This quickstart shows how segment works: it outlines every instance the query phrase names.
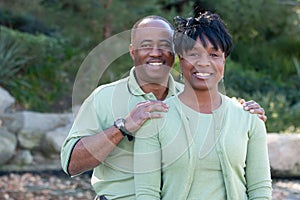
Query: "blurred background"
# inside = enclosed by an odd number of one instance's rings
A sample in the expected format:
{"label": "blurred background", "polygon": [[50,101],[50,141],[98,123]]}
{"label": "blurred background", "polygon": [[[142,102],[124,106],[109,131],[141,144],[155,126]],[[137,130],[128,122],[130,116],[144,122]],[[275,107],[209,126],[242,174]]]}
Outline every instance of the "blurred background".
{"label": "blurred background", "polygon": [[[141,17],[152,14],[163,16],[172,22],[173,16],[180,15],[185,17],[193,15],[194,8],[206,9],[218,12],[226,23],[234,39],[235,49],[227,62],[225,79],[226,95],[234,97],[241,97],[247,100],[254,99],[265,109],[268,119],[266,123],[268,132],[285,133],[300,133],[300,0],[217,0],[213,1],[205,0],[194,1],[186,0],[157,0],[147,1],[133,0],[129,1],[113,0],[0,0],[0,85],[12,94],[17,101],[15,109],[43,112],[65,112],[71,110],[73,84],[78,70],[84,59],[93,48],[107,38],[131,28],[134,23]],[[113,62],[102,77],[99,84],[110,82],[120,78],[127,71],[133,66],[130,56],[126,54]]]}

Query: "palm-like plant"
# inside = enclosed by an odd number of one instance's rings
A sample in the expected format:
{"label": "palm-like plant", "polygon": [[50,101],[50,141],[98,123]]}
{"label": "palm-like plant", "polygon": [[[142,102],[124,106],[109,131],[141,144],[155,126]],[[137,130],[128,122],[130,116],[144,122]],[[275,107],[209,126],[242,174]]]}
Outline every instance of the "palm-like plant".
{"label": "palm-like plant", "polygon": [[17,74],[20,70],[31,58],[27,55],[26,54],[26,50],[21,43],[16,41],[12,38],[8,36],[3,34],[0,31],[0,85],[9,87],[15,85],[16,77]]}

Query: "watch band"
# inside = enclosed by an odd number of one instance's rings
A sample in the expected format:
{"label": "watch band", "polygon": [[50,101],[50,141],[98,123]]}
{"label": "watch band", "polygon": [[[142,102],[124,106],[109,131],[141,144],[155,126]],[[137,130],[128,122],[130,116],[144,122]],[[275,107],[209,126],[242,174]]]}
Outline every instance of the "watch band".
{"label": "watch band", "polygon": [[131,141],[132,141],[134,137],[133,136],[129,134],[124,132],[123,130],[119,129],[123,136],[125,137],[126,136],[130,142]]}

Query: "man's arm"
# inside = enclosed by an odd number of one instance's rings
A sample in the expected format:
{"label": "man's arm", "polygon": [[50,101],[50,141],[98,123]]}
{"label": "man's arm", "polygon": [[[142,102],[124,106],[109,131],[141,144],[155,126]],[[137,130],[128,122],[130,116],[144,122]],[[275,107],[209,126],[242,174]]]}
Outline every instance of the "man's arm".
{"label": "man's arm", "polygon": [[68,167],[68,171],[71,176],[92,169],[103,162],[107,156],[117,145],[124,137],[118,129],[113,126],[108,129],[100,133],[91,136],[87,136],[80,139],[76,144],[72,151]]}
{"label": "man's arm", "polygon": [[[72,151],[69,162],[68,167],[68,173],[72,176],[88,170],[92,169],[103,162],[110,153],[120,143],[124,136],[122,134],[119,129],[113,126],[100,133],[94,135],[83,137],[77,142]],[[145,121],[151,118],[159,118],[162,116],[158,112],[167,112],[168,108],[166,104],[160,101],[145,101],[147,102],[142,102],[136,105],[134,109],[125,117],[125,128],[132,133],[136,132],[142,125]]]}

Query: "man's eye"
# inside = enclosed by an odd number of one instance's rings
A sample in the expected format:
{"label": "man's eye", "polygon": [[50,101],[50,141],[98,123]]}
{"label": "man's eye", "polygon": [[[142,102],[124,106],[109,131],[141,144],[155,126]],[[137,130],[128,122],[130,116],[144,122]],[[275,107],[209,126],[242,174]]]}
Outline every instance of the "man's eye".
{"label": "man's eye", "polygon": [[161,43],[160,48],[165,49],[169,49],[170,47],[170,45],[168,44],[162,44]]}
{"label": "man's eye", "polygon": [[142,43],[141,48],[150,48],[153,47],[149,44],[143,44]]}

